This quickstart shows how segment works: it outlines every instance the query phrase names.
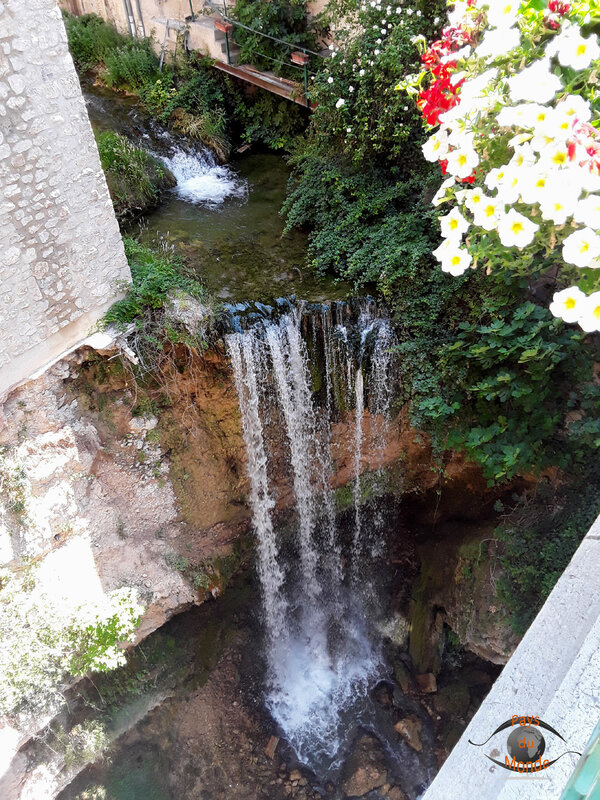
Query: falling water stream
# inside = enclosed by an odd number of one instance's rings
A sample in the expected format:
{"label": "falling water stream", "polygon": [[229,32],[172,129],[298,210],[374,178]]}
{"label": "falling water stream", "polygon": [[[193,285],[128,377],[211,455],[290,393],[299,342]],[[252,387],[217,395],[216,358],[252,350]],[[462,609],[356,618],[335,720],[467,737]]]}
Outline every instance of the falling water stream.
{"label": "falling water stream", "polygon": [[[258,545],[258,571],[261,582],[268,658],[266,706],[300,759],[320,773],[334,766],[349,729],[345,719],[363,699],[381,667],[380,652],[366,624],[369,588],[368,555],[380,550],[381,527],[362,518],[362,459],[363,423],[367,410],[375,416],[376,444],[382,461],[390,409],[393,335],[387,319],[379,315],[373,301],[361,301],[358,318],[349,316],[346,304],[336,303],[308,310],[303,304],[291,308],[277,318],[260,319],[228,335],[227,340],[239,400],[251,488],[250,499]],[[353,532],[347,559],[341,558],[346,545],[336,525],[332,487],[331,427],[342,414],[353,419]],[[277,490],[273,480],[273,456],[268,447],[273,427],[280,426],[279,438],[287,442],[296,516],[292,558],[274,514]],[[324,368],[324,398],[312,390],[309,350],[304,335],[308,330],[312,335],[312,358],[318,357]]]}

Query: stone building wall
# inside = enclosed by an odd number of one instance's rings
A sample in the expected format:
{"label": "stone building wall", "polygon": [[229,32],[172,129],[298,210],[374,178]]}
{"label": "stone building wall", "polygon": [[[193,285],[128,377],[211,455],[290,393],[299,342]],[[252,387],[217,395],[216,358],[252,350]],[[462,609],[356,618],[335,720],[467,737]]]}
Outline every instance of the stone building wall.
{"label": "stone building wall", "polygon": [[56,0],[0,0],[0,400],[11,388],[79,344],[116,298],[118,281],[131,280],[123,246],[73,62],[69,54],[64,26]]}

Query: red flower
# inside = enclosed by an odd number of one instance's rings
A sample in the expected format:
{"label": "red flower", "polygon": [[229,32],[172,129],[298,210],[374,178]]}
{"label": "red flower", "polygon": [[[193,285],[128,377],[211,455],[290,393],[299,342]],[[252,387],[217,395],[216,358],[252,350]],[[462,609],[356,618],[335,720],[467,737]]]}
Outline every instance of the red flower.
{"label": "red flower", "polygon": [[548,4],[548,8],[550,12],[563,16],[567,15],[570,11],[570,4],[562,2],[559,2],[559,0],[551,0]]}

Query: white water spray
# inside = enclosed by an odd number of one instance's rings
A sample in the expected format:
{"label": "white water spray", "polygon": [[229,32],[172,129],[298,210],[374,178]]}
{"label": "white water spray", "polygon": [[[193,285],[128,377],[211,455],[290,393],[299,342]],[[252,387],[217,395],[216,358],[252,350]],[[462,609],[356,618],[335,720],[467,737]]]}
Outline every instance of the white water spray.
{"label": "white water spray", "polygon": [[234,197],[246,199],[248,190],[246,182],[242,180],[227,166],[218,165],[209,149],[197,150],[192,153],[187,152],[179,147],[175,147],[173,155],[169,156],[162,156],[161,159],[173,174],[177,181],[175,192],[183,199],[191,203],[217,206],[223,203],[227,198]]}

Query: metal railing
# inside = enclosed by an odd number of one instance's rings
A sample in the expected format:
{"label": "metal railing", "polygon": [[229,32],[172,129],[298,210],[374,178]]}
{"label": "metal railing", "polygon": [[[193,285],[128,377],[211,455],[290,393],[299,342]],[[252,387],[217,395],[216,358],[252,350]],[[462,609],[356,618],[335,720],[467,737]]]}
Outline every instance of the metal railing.
{"label": "metal railing", "polygon": [[[320,53],[316,52],[307,47],[287,41],[263,32],[244,24],[228,15],[227,6],[225,0],[218,4],[211,0],[204,0],[204,4],[217,14],[227,23],[235,28],[239,28],[284,46],[293,52],[297,52],[323,59],[325,57]],[[277,64],[299,70],[303,73],[304,93],[306,105],[310,106],[308,90],[309,75],[314,77],[317,73],[309,70],[307,62],[301,65],[290,60],[284,61],[257,50],[255,55]],[[235,46],[242,47],[233,38],[229,39],[229,32],[225,31],[225,38],[227,62],[231,66],[230,46],[232,42]],[[192,5],[192,0],[189,0],[192,17],[193,21],[196,17]]]}

